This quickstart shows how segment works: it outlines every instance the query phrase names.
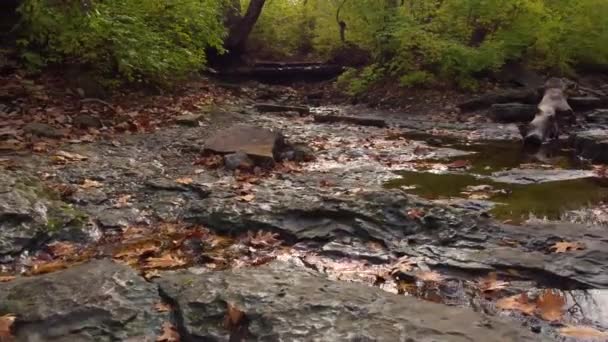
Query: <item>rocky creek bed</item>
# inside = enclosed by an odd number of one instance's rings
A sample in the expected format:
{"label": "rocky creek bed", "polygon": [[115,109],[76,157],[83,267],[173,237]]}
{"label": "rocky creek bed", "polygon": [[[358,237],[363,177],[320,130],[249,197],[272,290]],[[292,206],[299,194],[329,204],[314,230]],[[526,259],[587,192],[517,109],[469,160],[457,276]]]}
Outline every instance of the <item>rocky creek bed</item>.
{"label": "rocky creek bed", "polygon": [[[516,125],[472,122],[456,123],[374,111],[360,107],[316,108],[313,114],[352,118],[345,120],[317,120],[299,107],[271,110],[244,100],[211,112],[179,117],[169,126],[150,134],[124,135],[93,143],[63,143],[53,153],[3,156],[0,178],[0,315],[16,315],[13,333],[18,341],[176,341],[297,340],[434,341],[505,341],[582,340],[582,334],[605,341],[608,319],[608,230],[594,212],[606,197],[605,184],[586,164],[573,161],[561,146],[555,152],[526,154],[514,149],[520,136]],[[594,119],[594,133],[574,133],[574,150],[601,160],[602,126]],[[275,163],[278,137],[269,133],[241,135],[244,126],[280,131],[291,146],[298,146],[279,159],[299,159]],[[240,143],[249,152],[231,157],[237,172],[225,169],[221,158],[208,149],[228,152]],[[500,200],[507,202],[507,210],[498,211]],[[490,138],[503,142],[478,142]]]}

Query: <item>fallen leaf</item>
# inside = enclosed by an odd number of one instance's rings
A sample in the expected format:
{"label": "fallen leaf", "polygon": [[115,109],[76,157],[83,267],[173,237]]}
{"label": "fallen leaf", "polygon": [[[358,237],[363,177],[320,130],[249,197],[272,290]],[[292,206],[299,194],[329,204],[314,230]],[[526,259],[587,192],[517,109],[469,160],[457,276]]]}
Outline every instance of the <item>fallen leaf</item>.
{"label": "fallen leaf", "polygon": [[168,253],[160,257],[151,257],[146,259],[144,267],[150,269],[170,268],[182,266],[188,264],[185,260],[177,256]]}
{"label": "fallen leaf", "polygon": [[407,216],[411,219],[421,219],[424,217],[425,213],[422,209],[416,208],[412,208],[414,209],[410,209],[407,213]]}
{"label": "fallen leaf", "polygon": [[73,255],[76,253],[77,248],[73,244],[66,242],[55,242],[53,243],[48,245],[48,248],[54,257],[63,257]]}
{"label": "fallen leaf", "polygon": [[234,329],[238,327],[245,316],[243,312],[236,307],[235,305],[228,303],[227,306],[227,310],[226,315],[224,321],[224,326],[228,329]]}
{"label": "fallen leaf", "polygon": [[565,253],[567,252],[586,249],[586,245],[580,242],[570,242],[562,241],[556,243],[552,246],[549,249],[553,251],[555,253]]}
{"label": "fallen leaf", "polygon": [[164,302],[159,302],[154,305],[154,307],[157,312],[168,312],[172,311],[173,307],[169,304]]}
{"label": "fallen leaf", "polygon": [[32,270],[30,270],[29,274],[32,275],[38,275],[55,272],[66,268],[71,265],[70,264],[62,260],[57,260],[59,261],[52,261],[50,262],[37,264],[33,266]]}
{"label": "fallen leaf", "polygon": [[161,275],[159,271],[157,270],[151,270],[143,272],[143,276],[146,280],[150,281],[152,279],[161,277]]}
{"label": "fallen leaf", "polygon": [[390,274],[394,274],[398,272],[407,273],[405,272],[410,272],[416,264],[416,261],[411,260],[408,256],[404,256],[397,260],[393,266],[392,266]]}
{"label": "fallen leaf", "polygon": [[16,316],[12,314],[6,314],[2,316],[0,316],[0,341],[12,341],[14,338],[11,331],[13,325],[16,319]]}
{"label": "fallen leaf", "polygon": [[14,276],[1,276],[0,274],[0,283],[12,281],[13,280],[17,278]]}
{"label": "fallen leaf", "polygon": [[603,332],[591,327],[583,326],[566,326],[557,330],[562,335],[570,337],[579,338],[581,339],[608,338],[608,332]]}
{"label": "fallen leaf", "polygon": [[437,272],[431,271],[424,271],[416,273],[416,277],[420,280],[424,281],[425,282],[439,282],[443,280],[443,276]]}
{"label": "fallen leaf", "polygon": [[164,322],[162,328],[162,335],[158,336],[156,340],[158,342],[179,342],[180,340],[180,336],[177,330],[172,323],[168,322]]}
{"label": "fallen leaf", "polygon": [[252,202],[255,197],[255,195],[253,194],[246,194],[248,195],[241,196],[240,195],[239,200],[246,202]]}
{"label": "fallen leaf", "polygon": [[68,152],[64,151],[60,151],[56,152],[55,156],[64,158],[65,160],[74,161],[83,161],[88,159],[88,157],[75,153]]}
{"label": "fallen leaf", "polygon": [[537,300],[537,306],[540,317],[548,321],[556,321],[560,320],[563,314],[563,308],[566,302],[564,296],[559,292],[555,290],[545,290],[539,297]]}
{"label": "fallen leaf", "polygon": [[127,207],[131,205],[130,200],[132,197],[132,195],[126,194],[128,195],[123,195],[116,199],[115,201],[114,208],[122,208]]}
{"label": "fallen leaf", "polygon": [[247,243],[255,247],[272,247],[281,244],[281,240],[278,239],[279,235],[275,233],[269,232],[257,231],[254,235],[249,231],[246,240]]}
{"label": "fallen leaf", "polygon": [[478,288],[483,292],[492,292],[500,290],[506,288],[509,284],[508,282],[502,281],[497,280],[497,276],[496,272],[491,272],[487,277],[479,279],[477,283]]}
{"label": "fallen leaf", "polygon": [[193,179],[191,178],[186,177],[182,177],[182,178],[175,179],[176,183],[184,185],[189,185],[193,183]]}
{"label": "fallen leaf", "polygon": [[103,186],[103,184],[97,181],[91,180],[89,179],[85,179],[83,183],[80,187],[84,189],[93,188],[98,188]]}
{"label": "fallen leaf", "polygon": [[158,252],[160,249],[160,243],[155,240],[144,240],[124,245],[118,252],[114,253],[113,257],[118,259],[123,258],[138,258],[145,255]]}
{"label": "fallen leaf", "polygon": [[535,303],[530,303],[530,302],[526,293],[521,294],[503,298],[496,302],[496,307],[503,310],[510,310],[519,311],[527,315],[531,315],[535,311],[536,307]]}

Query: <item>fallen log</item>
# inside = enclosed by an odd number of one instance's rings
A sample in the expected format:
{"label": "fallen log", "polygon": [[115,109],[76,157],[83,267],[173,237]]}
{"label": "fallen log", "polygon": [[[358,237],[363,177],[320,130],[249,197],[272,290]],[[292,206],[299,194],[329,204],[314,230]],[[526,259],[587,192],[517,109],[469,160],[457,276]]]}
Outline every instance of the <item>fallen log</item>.
{"label": "fallen log", "polygon": [[541,93],[538,89],[528,88],[528,89],[504,91],[505,92],[492,93],[486,94],[459,104],[458,107],[462,112],[468,112],[477,110],[487,108],[495,104],[514,103],[533,104],[537,104],[541,97]]}
{"label": "fallen log", "polygon": [[381,127],[379,128],[387,127],[388,125],[385,120],[381,119],[360,117],[341,116],[335,115],[314,115],[314,121],[318,123],[344,123],[364,126]]}

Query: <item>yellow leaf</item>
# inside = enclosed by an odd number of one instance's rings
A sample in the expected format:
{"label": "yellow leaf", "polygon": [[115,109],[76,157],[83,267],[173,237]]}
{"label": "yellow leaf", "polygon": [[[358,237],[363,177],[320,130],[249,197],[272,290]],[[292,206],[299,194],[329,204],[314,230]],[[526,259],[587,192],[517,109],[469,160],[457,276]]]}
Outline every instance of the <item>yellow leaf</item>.
{"label": "yellow leaf", "polygon": [[249,194],[247,195],[241,196],[240,195],[239,200],[246,202],[251,202],[255,197],[255,195],[253,194]]}

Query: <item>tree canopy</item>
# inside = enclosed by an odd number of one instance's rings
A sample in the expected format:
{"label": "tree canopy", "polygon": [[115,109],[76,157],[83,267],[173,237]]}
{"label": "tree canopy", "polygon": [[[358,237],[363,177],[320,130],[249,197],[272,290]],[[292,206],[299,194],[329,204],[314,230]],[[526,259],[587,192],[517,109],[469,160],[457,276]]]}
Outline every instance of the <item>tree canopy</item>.
{"label": "tree canopy", "polygon": [[[170,83],[206,66],[208,52],[221,53],[235,48],[237,40],[244,53],[260,59],[305,59],[328,60],[345,49],[356,48],[371,55],[366,68],[348,71],[341,79],[351,93],[358,93],[376,81],[389,77],[406,86],[452,81],[463,87],[474,87],[476,76],[499,68],[510,61],[523,61],[531,67],[567,74],[582,66],[606,67],[608,63],[608,2],[600,0],[254,0],[177,0],[169,2],[161,0],[70,0],[66,1],[24,0],[19,9],[23,17],[16,30],[22,59],[31,68],[64,63],[78,64],[101,75],[121,80],[163,83]],[[243,36],[231,39],[238,24],[254,26],[240,30]]]}

